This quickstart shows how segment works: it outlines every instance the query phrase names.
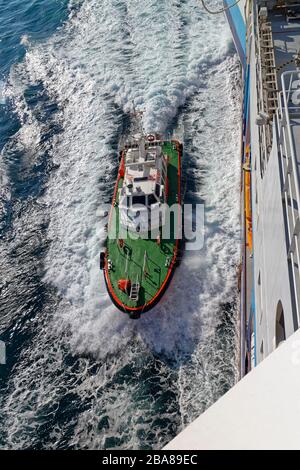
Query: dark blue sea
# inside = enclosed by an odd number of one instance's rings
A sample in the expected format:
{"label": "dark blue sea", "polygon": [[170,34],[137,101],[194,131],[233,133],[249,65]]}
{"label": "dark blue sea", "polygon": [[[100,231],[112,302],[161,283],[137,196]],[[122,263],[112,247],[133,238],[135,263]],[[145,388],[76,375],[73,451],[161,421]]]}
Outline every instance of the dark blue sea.
{"label": "dark blue sea", "polygon": [[[236,275],[239,262],[239,174],[240,98],[239,67],[226,21],[222,15],[213,17],[204,12],[197,0],[0,0],[0,340],[6,344],[6,362],[0,365],[0,449],[159,449],[228,390],[237,381],[238,333],[238,299]],[[187,253],[162,301],[138,321],[133,321],[113,307],[106,292],[102,274],[98,269],[99,253],[105,241],[105,222],[102,205],[110,203],[117,171],[119,141],[134,128],[134,110],[143,111],[143,126],[148,132],[158,131],[171,133],[184,142],[183,169],[186,201],[205,203],[205,240],[203,249]]]}

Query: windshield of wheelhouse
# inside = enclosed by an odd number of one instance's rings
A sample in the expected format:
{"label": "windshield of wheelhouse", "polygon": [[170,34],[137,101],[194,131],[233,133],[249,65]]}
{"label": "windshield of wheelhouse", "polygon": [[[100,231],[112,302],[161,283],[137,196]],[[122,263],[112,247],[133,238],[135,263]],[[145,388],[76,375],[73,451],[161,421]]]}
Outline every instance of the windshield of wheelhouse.
{"label": "windshield of wheelhouse", "polygon": [[149,194],[147,200],[148,198],[148,206],[151,206],[157,203],[158,203],[158,201],[154,194]]}
{"label": "windshield of wheelhouse", "polygon": [[132,198],[132,205],[144,205],[145,207],[146,203],[146,199],[145,195],[133,195]]}

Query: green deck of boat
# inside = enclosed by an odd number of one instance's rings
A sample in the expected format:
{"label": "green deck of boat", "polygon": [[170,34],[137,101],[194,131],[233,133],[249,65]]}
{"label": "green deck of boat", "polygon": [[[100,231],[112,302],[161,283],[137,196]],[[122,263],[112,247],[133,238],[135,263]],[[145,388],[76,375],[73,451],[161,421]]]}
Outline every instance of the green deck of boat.
{"label": "green deck of boat", "polygon": [[[120,248],[117,238],[111,239],[110,234],[110,228],[108,229],[107,256],[112,263],[112,268],[108,274],[115,294],[118,298],[125,306],[130,308],[143,306],[151,300],[160,289],[168,273],[167,258],[171,259],[176,242],[174,235],[174,223],[171,223],[170,239],[161,239],[160,246],[155,239],[145,239],[129,236],[124,241],[124,247]],[[169,159],[168,168],[168,206],[178,203],[178,169],[179,162],[178,153],[175,144],[171,142],[163,142],[162,147],[163,153],[168,155]],[[118,281],[121,279],[130,279],[133,284],[138,280],[140,284],[139,299],[136,301],[131,300],[127,294],[121,291],[118,287]],[[118,227],[118,219],[119,211],[117,206],[116,208],[115,215],[117,219],[116,227]],[[146,274],[145,276],[143,269],[146,250]],[[119,189],[123,183],[122,177],[119,181]],[[127,269],[126,274],[126,256],[128,256]],[[118,193],[115,200],[118,202]]]}

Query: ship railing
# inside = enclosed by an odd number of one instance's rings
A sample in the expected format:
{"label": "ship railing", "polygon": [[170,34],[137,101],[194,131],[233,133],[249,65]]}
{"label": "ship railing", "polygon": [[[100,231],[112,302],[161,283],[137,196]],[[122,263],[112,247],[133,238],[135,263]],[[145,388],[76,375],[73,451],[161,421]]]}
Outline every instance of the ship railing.
{"label": "ship railing", "polygon": [[300,223],[300,191],[299,176],[300,154],[300,73],[296,71],[283,72],[281,77],[282,87],[282,91],[279,92],[278,107],[276,114],[276,120],[278,140],[278,146],[282,186],[282,197],[285,217],[287,249],[287,255],[289,263],[290,271],[292,275],[294,307],[296,311],[297,322],[299,325],[300,283],[300,250],[299,245]]}

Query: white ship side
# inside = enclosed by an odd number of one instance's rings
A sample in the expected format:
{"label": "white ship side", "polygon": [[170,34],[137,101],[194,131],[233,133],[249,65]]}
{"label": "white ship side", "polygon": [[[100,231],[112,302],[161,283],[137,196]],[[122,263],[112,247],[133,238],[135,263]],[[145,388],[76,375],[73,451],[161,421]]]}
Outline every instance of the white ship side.
{"label": "white ship side", "polygon": [[[242,212],[241,313],[241,377],[277,348],[279,344],[299,328],[300,283],[299,270],[299,207],[300,117],[299,94],[300,4],[290,1],[241,0],[238,4],[225,10],[241,62],[244,86],[243,113],[243,134],[241,155],[242,165]],[[224,0],[225,7],[234,2]]]}

